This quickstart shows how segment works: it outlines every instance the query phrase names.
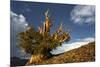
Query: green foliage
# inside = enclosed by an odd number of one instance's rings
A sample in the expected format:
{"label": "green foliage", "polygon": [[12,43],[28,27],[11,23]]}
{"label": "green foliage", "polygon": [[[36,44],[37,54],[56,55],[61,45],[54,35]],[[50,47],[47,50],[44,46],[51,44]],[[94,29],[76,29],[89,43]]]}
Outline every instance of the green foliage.
{"label": "green foliage", "polygon": [[24,31],[26,32],[22,32],[18,34],[19,40],[19,47],[24,50],[25,50],[25,52],[33,54],[41,53],[45,54],[43,53],[49,52],[53,49],[62,44],[58,41],[53,39],[53,37],[49,34],[45,33],[45,35],[44,36],[40,34],[38,34],[40,33],[36,31],[32,28],[29,28],[31,29]]}

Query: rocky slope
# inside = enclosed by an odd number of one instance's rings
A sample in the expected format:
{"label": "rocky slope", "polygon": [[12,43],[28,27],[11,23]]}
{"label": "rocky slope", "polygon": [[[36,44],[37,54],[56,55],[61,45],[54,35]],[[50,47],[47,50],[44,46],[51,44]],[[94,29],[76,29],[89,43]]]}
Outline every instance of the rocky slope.
{"label": "rocky slope", "polygon": [[41,64],[54,64],[67,63],[81,62],[91,62],[95,61],[95,42],[94,42],[87,44],[79,48],[74,49],[72,50],[59,55],[54,56],[51,58],[42,62]]}
{"label": "rocky slope", "polygon": [[[88,44],[87,44],[79,48],[74,49],[67,52],[65,52],[61,54],[55,55],[48,59],[43,61],[44,62],[40,63],[40,65],[45,64],[58,64],[67,63],[71,63],[84,62],[94,62],[95,60],[95,42],[93,42]],[[23,66],[27,63],[28,59],[23,59],[15,58],[11,58],[11,66]]]}

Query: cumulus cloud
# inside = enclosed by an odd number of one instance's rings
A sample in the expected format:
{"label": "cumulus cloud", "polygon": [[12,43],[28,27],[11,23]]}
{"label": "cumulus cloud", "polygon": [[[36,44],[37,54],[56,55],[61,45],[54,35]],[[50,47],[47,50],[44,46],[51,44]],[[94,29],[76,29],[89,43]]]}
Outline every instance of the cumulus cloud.
{"label": "cumulus cloud", "polygon": [[19,14],[19,15],[11,11],[10,13],[11,23],[11,29],[13,29],[13,31],[17,33],[18,32],[20,32],[26,30],[26,29],[28,25],[28,24],[25,17],[21,14]]}
{"label": "cumulus cloud", "polygon": [[71,12],[71,19],[74,23],[81,24],[93,24],[95,21],[95,6],[91,5],[78,5],[74,7]]}
{"label": "cumulus cloud", "polygon": [[16,36],[18,33],[26,30],[28,26],[28,24],[25,17],[23,17],[25,16],[21,14],[17,14],[11,11],[10,14],[10,20],[11,18],[10,24],[10,28],[11,34],[10,32],[11,36],[11,56],[18,56],[20,53],[19,49],[16,47],[17,43],[17,37]]}
{"label": "cumulus cloud", "polygon": [[61,53],[72,50],[73,49],[78,48],[91,42],[94,42],[95,40],[95,39],[91,37],[86,37],[88,38],[80,39],[74,40],[76,41],[68,44],[65,43],[61,45],[63,46],[59,47],[58,47],[54,50],[50,52],[53,54],[57,54]]}

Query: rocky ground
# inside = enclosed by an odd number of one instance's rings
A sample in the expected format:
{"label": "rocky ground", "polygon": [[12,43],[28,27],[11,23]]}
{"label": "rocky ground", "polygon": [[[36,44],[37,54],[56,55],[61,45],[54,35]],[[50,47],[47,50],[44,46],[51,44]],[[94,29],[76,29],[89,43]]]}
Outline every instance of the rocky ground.
{"label": "rocky ground", "polygon": [[54,56],[51,58],[42,62],[41,64],[55,64],[66,63],[70,63],[83,62],[91,62],[95,61],[95,42],[91,42],[93,43],[90,43],[79,48],[75,49],[72,50],[59,55]]}
{"label": "rocky ground", "polygon": [[[44,60],[41,64],[40,62],[41,66],[43,64],[58,64],[67,63],[71,63],[84,62],[94,62],[95,60],[95,42],[93,42],[88,44],[87,44],[79,48],[74,49],[64,53],[58,55],[54,55],[54,56],[46,60]],[[11,58],[11,66],[21,66],[25,65],[28,60],[24,59],[15,58]]]}

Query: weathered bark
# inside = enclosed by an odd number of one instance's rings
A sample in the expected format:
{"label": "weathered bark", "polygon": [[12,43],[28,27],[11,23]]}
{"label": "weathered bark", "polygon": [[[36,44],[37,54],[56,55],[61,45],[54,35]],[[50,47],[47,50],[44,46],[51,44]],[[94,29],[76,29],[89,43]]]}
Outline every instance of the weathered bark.
{"label": "weathered bark", "polygon": [[45,57],[43,54],[40,54],[36,55],[32,55],[28,62],[27,61],[26,65],[37,64],[41,63],[42,61],[46,59],[46,55]]}

